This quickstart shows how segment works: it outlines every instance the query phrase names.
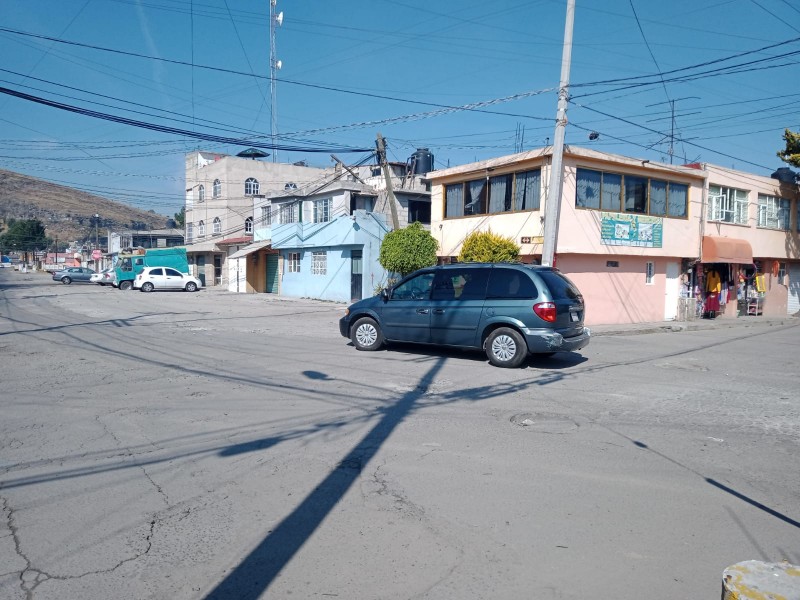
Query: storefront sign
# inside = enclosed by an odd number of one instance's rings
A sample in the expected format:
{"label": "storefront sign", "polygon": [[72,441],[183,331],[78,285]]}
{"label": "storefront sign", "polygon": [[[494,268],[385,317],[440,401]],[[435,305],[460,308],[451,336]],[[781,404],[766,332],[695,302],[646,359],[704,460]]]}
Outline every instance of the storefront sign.
{"label": "storefront sign", "polygon": [[604,245],[631,246],[653,248],[661,248],[663,235],[663,218],[631,214],[602,212],[601,217],[601,241]]}

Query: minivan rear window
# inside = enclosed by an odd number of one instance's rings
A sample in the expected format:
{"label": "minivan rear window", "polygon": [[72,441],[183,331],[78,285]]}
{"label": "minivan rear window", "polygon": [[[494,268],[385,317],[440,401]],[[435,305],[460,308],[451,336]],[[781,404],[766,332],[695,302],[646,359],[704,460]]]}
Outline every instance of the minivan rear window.
{"label": "minivan rear window", "polygon": [[524,272],[512,269],[507,269],[495,267],[493,268],[489,279],[489,283],[486,296],[490,299],[529,299],[536,298],[538,294],[537,288],[528,275]]}
{"label": "minivan rear window", "polygon": [[554,300],[563,299],[571,299],[569,300],[583,299],[577,288],[568,278],[558,271],[550,270],[541,270],[536,272],[544,281],[548,287]]}

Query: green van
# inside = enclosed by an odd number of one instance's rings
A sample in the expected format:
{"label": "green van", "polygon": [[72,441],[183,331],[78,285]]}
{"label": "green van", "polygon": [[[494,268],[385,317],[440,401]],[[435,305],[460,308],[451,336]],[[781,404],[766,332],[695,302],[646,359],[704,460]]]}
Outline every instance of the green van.
{"label": "green van", "polygon": [[511,263],[459,263],[428,268],[416,271],[379,295],[352,304],[339,322],[340,331],[358,350],[377,350],[387,342],[404,342],[484,349],[491,363],[499,367],[519,367],[530,354],[546,355],[582,349],[590,342],[591,331],[583,325],[585,309],[583,298],[576,286],[556,268]]}

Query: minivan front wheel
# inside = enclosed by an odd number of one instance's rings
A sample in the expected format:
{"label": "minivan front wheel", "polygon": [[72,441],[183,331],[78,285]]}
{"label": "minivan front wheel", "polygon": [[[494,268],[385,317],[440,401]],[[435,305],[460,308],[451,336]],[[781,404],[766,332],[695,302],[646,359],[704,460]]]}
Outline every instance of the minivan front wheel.
{"label": "minivan front wheel", "polygon": [[524,338],[519,332],[514,329],[505,327],[494,330],[487,338],[485,348],[489,360],[493,365],[504,368],[514,368],[520,366],[527,356],[527,346]]}
{"label": "minivan front wheel", "polygon": [[369,317],[364,317],[355,322],[351,330],[351,339],[354,345],[358,350],[371,351],[379,349],[383,344],[384,339],[380,327],[375,320]]}

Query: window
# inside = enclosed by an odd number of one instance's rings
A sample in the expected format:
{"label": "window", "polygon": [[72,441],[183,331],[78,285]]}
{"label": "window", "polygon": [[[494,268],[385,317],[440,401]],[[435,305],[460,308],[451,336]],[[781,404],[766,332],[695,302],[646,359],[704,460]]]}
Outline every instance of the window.
{"label": "window", "polygon": [[332,200],[329,198],[318,200],[313,201],[313,223],[321,223],[330,221]]}
{"label": "window", "polygon": [[787,263],[783,262],[779,262],[777,279],[780,284],[784,283],[787,272]]}
{"label": "window", "polygon": [[404,282],[392,289],[391,300],[428,300],[430,297],[434,273],[424,273]]}
{"label": "window", "polygon": [[681,218],[688,216],[688,185],[638,176],[618,174],[578,168],[576,175],[576,207],[613,212],[622,212]]}
{"label": "window", "polygon": [[714,221],[725,222],[744,225],[748,225],[748,192],[744,190],[735,189],[714,185],[710,185],[708,195],[708,221]]}
{"label": "window", "polygon": [[149,275],[154,276],[163,276],[163,272],[162,268],[155,268],[150,270]]}
{"label": "window", "polygon": [[204,185],[199,185],[198,188],[198,202],[200,203],[204,202],[205,198],[205,189]]}
{"label": "window", "polygon": [[174,269],[169,268],[165,268],[165,273],[167,276],[176,277],[182,277],[182,274],[178,271]]}
{"label": "window", "polygon": [[758,194],[758,226],[761,227],[774,229],[789,230],[790,210],[790,201],[785,199],[767,195]]}
{"label": "window", "polygon": [[558,300],[565,299],[583,301],[582,296],[577,288],[571,280],[561,273],[557,271],[550,271],[544,270],[538,272],[539,277],[544,281],[548,288],[553,299]]}
{"label": "window", "polygon": [[288,254],[288,273],[300,273],[300,253],[292,252]]}
{"label": "window", "polygon": [[327,275],[327,253],[324,251],[314,251],[312,254],[312,275]]}
{"label": "window", "polygon": [[532,299],[538,297],[538,292],[534,284],[526,273],[514,269],[498,268],[493,268],[489,280],[486,297],[493,299]]}
{"label": "window", "polygon": [[500,213],[527,210],[538,210],[540,206],[541,169],[493,176],[488,178],[461,183],[445,185],[445,218],[451,218],[464,216]]}
{"label": "window", "polygon": [[205,235],[205,224],[203,220],[200,220],[198,224],[198,236],[200,237],[204,237]]}
{"label": "window", "polygon": [[259,192],[259,183],[256,179],[251,177],[251,178],[246,179],[245,184],[245,195],[257,195]]}
{"label": "window", "polygon": [[491,268],[459,268],[457,269],[442,269],[436,274],[433,284],[431,300],[478,300],[482,301],[485,299],[488,279]]}
{"label": "window", "polygon": [[219,217],[216,217],[213,222],[213,233],[214,235],[218,235],[222,233],[221,221]]}
{"label": "window", "polygon": [[213,181],[212,192],[212,197],[215,198],[219,198],[221,195],[221,182],[218,178]]}
{"label": "window", "polygon": [[261,207],[261,225],[271,225],[272,221],[271,205]]}
{"label": "window", "polygon": [[293,223],[298,222],[299,204],[295,201],[284,203],[279,205],[279,222],[282,224]]}
{"label": "window", "polygon": [[186,228],[186,232],[187,242],[191,242],[193,240],[194,234],[194,228],[193,223],[187,223]]}
{"label": "window", "polygon": [[431,204],[429,201],[409,200],[408,203],[408,223],[418,222],[425,224],[430,224],[431,220]]}
{"label": "window", "polygon": [[245,221],[244,226],[244,231],[246,235],[252,235],[253,231],[253,219],[252,217],[248,217]]}
{"label": "window", "polygon": [[654,263],[649,261],[646,264],[646,285],[653,285],[654,281]]}

